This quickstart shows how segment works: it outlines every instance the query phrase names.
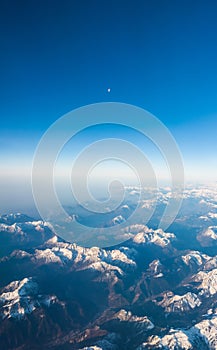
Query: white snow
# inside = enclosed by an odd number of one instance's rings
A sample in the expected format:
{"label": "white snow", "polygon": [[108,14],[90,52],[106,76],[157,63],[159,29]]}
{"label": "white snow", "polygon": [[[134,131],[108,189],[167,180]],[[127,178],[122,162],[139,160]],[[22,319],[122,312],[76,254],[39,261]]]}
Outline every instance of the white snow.
{"label": "white snow", "polygon": [[192,280],[196,282],[200,282],[199,286],[196,287],[200,290],[200,295],[204,295],[207,297],[213,295],[217,292],[217,269],[213,269],[213,270],[207,272],[203,271],[198,272],[193,278]]}
{"label": "white snow", "polygon": [[170,334],[167,335],[162,338],[160,344],[166,348],[171,349],[169,350],[183,349],[188,350],[193,349],[193,347],[189,340],[188,336],[186,335],[184,331],[180,330],[176,330],[178,331],[171,331]]}
{"label": "white snow", "polygon": [[34,255],[32,259],[33,261],[37,261],[37,263],[43,265],[43,264],[56,263],[60,263],[61,265],[61,260],[59,256],[54,253],[51,249],[47,249],[43,250],[36,249]]}
{"label": "white snow", "polygon": [[137,317],[139,316],[134,315],[129,311],[127,311],[123,309],[122,309],[116,313],[115,314],[113,318],[122,321],[128,322],[132,322],[136,324],[136,327],[141,327],[146,330],[150,330],[154,328],[154,326],[152,322],[146,317],[148,316],[143,316]]}
{"label": "white snow", "polygon": [[121,215],[119,215],[117,216],[112,219],[112,223],[115,225],[123,223],[125,220],[123,216]]}
{"label": "white snow", "polygon": [[189,266],[190,265],[193,263],[195,263],[199,266],[203,264],[205,262],[211,258],[205,254],[203,254],[198,251],[190,251],[188,254],[184,255],[181,257],[184,263]]}
{"label": "white snow", "polygon": [[52,303],[57,302],[57,297],[53,295],[38,295],[38,286],[36,282],[30,277],[29,278],[25,278],[21,280],[14,281],[12,282],[2,289],[2,293],[0,295],[0,316],[2,319],[9,318],[18,318],[18,319],[22,318],[27,314],[32,313],[35,309],[40,307],[42,305],[49,307]]}
{"label": "white snow", "polygon": [[207,230],[203,233],[203,237],[208,237],[214,240],[217,240],[217,226],[209,226]]}
{"label": "white snow", "polygon": [[102,272],[106,270],[115,270],[123,275],[123,270],[127,269],[125,270],[136,268],[136,263],[127,255],[129,254],[128,249],[126,252],[116,249],[111,250],[107,250],[101,249],[97,247],[85,248],[72,244],[60,242],[49,242],[51,248],[44,249],[42,250],[36,249],[34,255],[32,256],[32,260],[37,261],[38,264],[43,264],[56,263],[60,264],[73,263],[77,269],[95,269]]}
{"label": "white snow", "polygon": [[165,311],[170,313],[173,312],[185,312],[200,306],[201,305],[201,301],[200,300],[195,293],[193,293],[189,292],[183,295],[175,295],[171,292],[168,292],[164,294],[164,299],[157,304],[159,305],[165,309]]}
{"label": "white snow", "polygon": [[204,320],[194,326],[194,332],[199,331],[199,334],[202,339],[203,337],[204,342],[207,344],[209,349],[212,350],[216,350],[217,348],[217,317],[215,316],[210,319]]}
{"label": "white snow", "polygon": [[172,233],[167,233],[162,230],[163,229],[152,230],[154,229],[149,229],[145,226],[141,225],[133,225],[132,230],[132,231],[136,229],[137,228],[141,230],[140,232],[136,234],[133,238],[133,242],[139,244],[153,244],[158,246],[165,247],[171,243],[171,241],[175,239],[175,235]]}
{"label": "white snow", "polygon": [[21,318],[26,314],[31,313],[35,309],[38,304],[36,300],[32,297],[37,293],[38,288],[37,283],[33,282],[31,278],[25,278],[20,281],[14,281],[5,287],[4,286],[3,292],[0,296],[0,315],[3,319],[6,318]]}

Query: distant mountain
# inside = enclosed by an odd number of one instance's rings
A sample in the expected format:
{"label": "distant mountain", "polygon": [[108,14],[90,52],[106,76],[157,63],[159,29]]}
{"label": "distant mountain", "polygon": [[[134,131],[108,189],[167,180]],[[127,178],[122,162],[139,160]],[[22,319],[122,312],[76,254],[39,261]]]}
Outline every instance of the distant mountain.
{"label": "distant mountain", "polygon": [[[217,349],[217,247],[215,243],[216,228],[217,200],[215,192],[199,189],[187,189],[183,206],[194,203],[194,209],[184,207],[172,226],[175,231],[165,232],[160,229],[148,227],[141,221],[126,227],[125,232],[131,238],[115,247],[104,249],[96,247],[85,248],[73,243],[66,242],[59,238],[51,231],[49,223],[34,220],[22,214],[8,214],[0,217],[0,349],[8,350],[51,349],[56,350],[81,349],[110,350],[173,349]],[[108,219],[115,219],[113,224],[118,224],[120,217],[129,208],[125,207]],[[167,191],[160,194],[161,201],[166,201]]]}

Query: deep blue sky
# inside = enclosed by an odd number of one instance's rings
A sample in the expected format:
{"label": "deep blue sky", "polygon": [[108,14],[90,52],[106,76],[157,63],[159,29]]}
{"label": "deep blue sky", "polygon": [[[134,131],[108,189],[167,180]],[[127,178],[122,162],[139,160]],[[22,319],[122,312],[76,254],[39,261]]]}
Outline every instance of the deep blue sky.
{"label": "deep blue sky", "polygon": [[[198,169],[207,167],[209,174],[216,171],[216,153],[217,149],[215,140],[217,125],[217,2],[213,0],[204,1],[196,0],[85,0],[69,1],[45,0],[1,0],[0,5],[0,40],[1,44],[0,63],[0,85],[1,145],[2,153],[1,158],[6,165],[12,161],[20,163],[28,153],[31,159],[32,152],[39,138],[49,125],[62,115],[76,107],[91,103],[107,101],[119,101],[137,105],[148,110],[162,120],[174,134],[188,163]],[[107,87],[111,87],[111,94],[107,93]]]}
{"label": "deep blue sky", "polygon": [[[123,0],[75,1],[43,1],[13,1],[1,1],[0,9],[1,61],[0,67],[1,81],[1,99],[0,112],[2,117],[1,126],[6,129],[15,129],[27,130],[38,129],[43,130],[55,119],[73,108],[90,103],[108,100],[126,102],[141,106],[155,114],[167,124],[180,124],[188,120],[196,121],[207,115],[215,114],[217,107],[217,1],[166,0],[132,1]],[[111,95],[106,94],[107,86],[112,88]]]}

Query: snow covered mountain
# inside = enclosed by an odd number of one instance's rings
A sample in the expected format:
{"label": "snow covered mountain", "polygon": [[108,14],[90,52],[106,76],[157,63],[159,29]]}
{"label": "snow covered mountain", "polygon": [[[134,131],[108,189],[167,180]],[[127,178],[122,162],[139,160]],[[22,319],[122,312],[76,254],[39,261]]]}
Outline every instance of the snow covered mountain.
{"label": "snow covered mountain", "polygon": [[35,309],[40,307],[41,305],[50,306],[50,304],[56,301],[56,296],[43,296],[38,293],[38,286],[36,282],[31,278],[24,278],[23,280],[10,282],[10,284],[2,288],[0,296],[0,317],[3,319],[15,318],[19,319],[25,317],[26,314],[32,313]]}
{"label": "snow covered mountain", "polygon": [[200,306],[201,305],[201,301],[200,300],[195,293],[193,293],[189,292],[183,295],[175,295],[171,292],[167,292],[163,297],[163,300],[157,304],[164,308],[166,312],[171,313],[178,313],[188,311],[195,308]]}
{"label": "snow covered mountain", "polygon": [[[216,239],[217,191],[201,188],[186,190],[184,194],[184,205],[181,213],[167,232],[156,228],[154,218],[148,227],[142,220],[125,228],[127,241],[114,247],[104,249],[96,247],[87,248],[61,240],[51,231],[49,223],[33,219],[20,213],[0,216],[0,348],[7,350],[51,349],[55,350],[102,349],[118,350],[165,349],[187,349],[198,350],[217,349],[217,251]],[[124,215],[132,209],[133,197],[137,195],[137,189],[130,188],[128,194],[130,201],[129,206],[125,205],[108,219],[115,225],[125,219]],[[165,205],[170,197],[169,189],[159,193],[159,212]],[[152,206],[152,198],[142,202],[143,210]],[[77,214],[80,220],[84,219],[81,214]]]}

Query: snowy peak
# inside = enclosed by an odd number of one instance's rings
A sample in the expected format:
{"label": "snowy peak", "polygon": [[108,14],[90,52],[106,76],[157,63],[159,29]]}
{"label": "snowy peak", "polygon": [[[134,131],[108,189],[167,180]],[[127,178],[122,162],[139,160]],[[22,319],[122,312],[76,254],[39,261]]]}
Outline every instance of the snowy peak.
{"label": "snowy peak", "polygon": [[136,267],[136,263],[132,258],[128,256],[132,252],[128,249],[122,251],[117,249],[109,250],[105,250],[97,247],[87,248],[80,247],[75,244],[66,243],[62,242],[55,242],[46,245],[45,249],[36,249],[34,254],[32,255],[31,260],[41,265],[55,263],[62,265],[71,264],[73,263],[74,268],[79,269],[95,268],[97,270],[105,271],[107,266],[108,270],[114,269],[119,270],[119,273],[122,269],[125,270],[132,269]]}
{"label": "snowy peak", "polygon": [[8,214],[2,215],[0,217],[0,223],[4,223],[8,225],[13,225],[14,223],[18,223],[31,222],[32,220],[33,219],[28,216],[20,213],[12,213]]}
{"label": "snowy peak", "polygon": [[213,269],[213,270],[206,272],[208,271],[201,271],[199,272],[194,276],[192,280],[195,282],[199,282],[197,289],[200,290],[200,295],[203,295],[207,297],[211,296],[217,293],[217,269]]}
{"label": "snowy peak", "polygon": [[171,330],[168,334],[161,338],[158,336],[153,336],[149,337],[148,342],[144,343],[135,350],[151,349],[155,350],[159,349],[166,350],[179,350],[177,349],[193,350],[192,344],[189,340],[188,336],[184,331],[180,330]]}
{"label": "snowy peak", "polygon": [[49,306],[51,302],[57,299],[53,296],[44,296],[38,295],[38,286],[36,282],[31,278],[25,278],[22,280],[14,281],[9,284],[1,290],[0,299],[0,316],[2,319],[9,318],[18,318],[18,319],[22,318],[27,314],[31,313],[42,304],[48,306]]}
{"label": "snowy peak", "polygon": [[201,246],[206,247],[212,246],[217,244],[217,226],[209,226],[206,230],[202,231],[197,237],[198,241],[200,242]]}
{"label": "snowy peak", "polygon": [[0,296],[0,314],[1,318],[19,318],[23,317],[26,313],[30,313],[36,308],[37,304],[34,297],[37,294],[38,288],[37,284],[30,278],[25,278],[20,281],[14,281],[12,282],[4,288],[3,288],[2,292]]}
{"label": "snowy peak", "polygon": [[123,309],[120,310],[114,314],[113,319],[116,319],[122,322],[127,322],[134,323],[137,325],[137,329],[139,327],[143,328],[143,330],[150,330],[154,328],[154,326],[152,322],[145,316],[140,317],[133,315],[131,311],[127,311]]}
{"label": "snowy peak", "polygon": [[198,298],[196,294],[189,292],[183,295],[175,295],[171,292],[164,293],[164,297],[162,301],[157,304],[164,308],[166,312],[173,313],[185,312],[200,306],[201,302],[199,298]]}
{"label": "snowy peak", "polygon": [[123,216],[121,215],[119,215],[115,217],[112,219],[112,224],[114,225],[118,225],[124,222],[125,222],[125,220]]}
{"label": "snowy peak", "polygon": [[136,350],[151,349],[171,350],[186,349],[184,350],[205,349],[216,350],[217,346],[217,317],[215,316],[209,319],[205,320],[198,323],[194,326],[186,330],[178,329],[172,329],[165,335],[162,338],[158,336],[150,336],[146,342],[139,346]]}
{"label": "snowy peak", "polygon": [[210,257],[205,254],[203,254],[197,251],[190,251],[188,254],[184,255],[181,257],[184,263],[189,266],[195,265],[199,266],[203,265],[206,261],[210,259]]}
{"label": "snowy peak", "polygon": [[132,239],[134,243],[139,244],[153,244],[157,246],[159,246],[163,248],[170,244],[175,239],[175,235],[172,233],[167,233],[162,230],[163,229],[158,229],[156,230],[150,229],[146,226],[142,225],[133,225],[128,228],[129,233],[130,232],[135,233],[137,234]]}

